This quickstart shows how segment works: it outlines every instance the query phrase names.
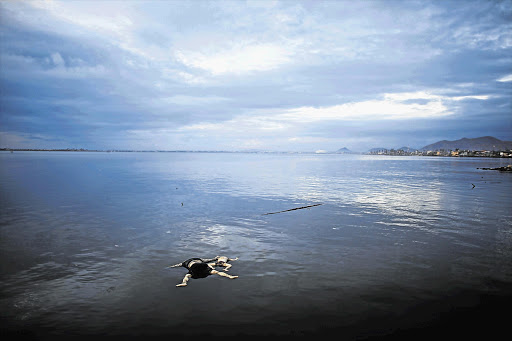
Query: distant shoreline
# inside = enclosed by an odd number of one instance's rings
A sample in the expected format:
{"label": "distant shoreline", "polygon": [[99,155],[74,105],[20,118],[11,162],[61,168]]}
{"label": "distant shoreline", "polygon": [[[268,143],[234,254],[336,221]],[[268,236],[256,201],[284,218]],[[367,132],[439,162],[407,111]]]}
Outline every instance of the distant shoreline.
{"label": "distant shoreline", "polygon": [[457,157],[461,158],[472,157],[499,158],[512,158],[512,151],[464,151],[464,153],[452,151],[436,151],[420,152],[418,151],[409,153],[399,150],[394,153],[379,152],[357,153],[353,152],[349,153],[323,152],[324,153],[310,152],[294,152],[272,151],[218,151],[184,150],[100,150],[78,149],[40,149],[18,148],[0,148],[0,152],[85,152],[108,153],[234,153],[257,154],[304,154],[327,155],[360,155],[383,156],[417,156],[440,157]]}

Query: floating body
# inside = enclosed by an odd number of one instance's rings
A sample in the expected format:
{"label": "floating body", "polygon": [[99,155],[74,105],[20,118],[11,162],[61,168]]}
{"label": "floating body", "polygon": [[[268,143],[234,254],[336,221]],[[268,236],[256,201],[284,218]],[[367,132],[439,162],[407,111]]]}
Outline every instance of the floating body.
{"label": "floating body", "polygon": [[238,278],[238,276],[232,276],[226,273],[221,271],[217,271],[215,268],[216,265],[221,266],[226,266],[227,270],[231,265],[226,263],[230,260],[237,260],[235,259],[230,259],[227,257],[222,257],[218,256],[212,259],[191,258],[181,263],[176,264],[168,267],[185,267],[188,271],[181,283],[176,285],[178,287],[186,286],[188,281],[192,278],[196,279],[199,278],[204,278],[212,274],[214,274],[232,279]]}

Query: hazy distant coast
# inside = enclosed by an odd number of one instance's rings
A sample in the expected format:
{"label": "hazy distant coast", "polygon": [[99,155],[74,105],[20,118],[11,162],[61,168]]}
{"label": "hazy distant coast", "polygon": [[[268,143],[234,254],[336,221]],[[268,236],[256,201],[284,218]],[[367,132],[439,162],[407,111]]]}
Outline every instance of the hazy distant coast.
{"label": "hazy distant coast", "polygon": [[357,154],[380,155],[403,156],[432,156],[455,157],[485,157],[508,158],[512,157],[512,141],[503,141],[490,136],[475,138],[463,138],[458,140],[452,141],[443,140],[426,146],[419,149],[409,147],[391,148],[373,148],[366,152],[356,152],[344,147],[334,151],[321,150],[313,151],[291,152],[282,151],[246,150],[231,151],[213,150],[131,150],[111,149],[107,150],[76,148],[58,148],[54,149],[24,148],[0,148],[0,151],[14,152],[17,151],[41,151],[74,152],[155,152],[178,153],[249,153],[302,154]]}
{"label": "hazy distant coast", "polygon": [[405,156],[430,156],[453,157],[484,157],[507,158],[512,158],[512,150],[501,151],[479,150],[458,150],[460,149],[452,150],[433,150],[423,151],[419,150],[409,151],[401,149],[392,149],[388,150],[384,149],[385,150],[380,150],[372,151],[366,154],[375,155]]}
{"label": "hazy distant coast", "polygon": [[408,147],[403,147],[394,149],[378,148],[371,149],[367,154],[376,155],[418,156],[434,156],[457,157],[512,157],[512,141],[503,141],[490,136],[475,138],[463,138],[458,140],[452,141],[443,140],[426,146],[419,149],[415,149]]}

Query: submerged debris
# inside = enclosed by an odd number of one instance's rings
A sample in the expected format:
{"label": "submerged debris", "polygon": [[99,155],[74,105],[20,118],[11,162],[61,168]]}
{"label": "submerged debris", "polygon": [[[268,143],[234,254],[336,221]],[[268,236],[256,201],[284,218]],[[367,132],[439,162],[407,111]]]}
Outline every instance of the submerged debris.
{"label": "submerged debris", "polygon": [[317,206],[322,205],[321,203],[319,204],[310,205],[296,208],[294,208],[290,209],[276,212],[272,212],[263,214],[264,215],[268,215],[280,213],[291,211],[302,209],[309,208]]}

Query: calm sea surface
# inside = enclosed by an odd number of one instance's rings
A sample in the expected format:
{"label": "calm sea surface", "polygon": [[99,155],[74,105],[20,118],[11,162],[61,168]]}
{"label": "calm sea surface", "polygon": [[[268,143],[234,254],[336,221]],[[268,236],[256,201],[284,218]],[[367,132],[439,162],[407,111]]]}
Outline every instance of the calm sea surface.
{"label": "calm sea surface", "polygon": [[[153,153],[1,152],[0,157],[0,263],[1,269],[0,304],[2,332],[50,339],[60,335],[132,336],[213,335],[313,335],[335,332],[349,339],[371,336],[408,335],[414,331],[425,332],[446,326],[455,335],[491,332],[505,327],[507,313],[496,313],[499,307],[509,308],[512,289],[512,174],[481,170],[476,167],[497,167],[512,163],[511,159],[360,156],[352,155],[205,153]],[[186,288],[175,288],[187,271],[183,268],[165,268],[192,257],[213,257],[217,255],[239,257],[228,273],[240,276],[235,281],[217,276],[191,280]],[[263,214],[315,204],[320,206],[270,215]]]}

